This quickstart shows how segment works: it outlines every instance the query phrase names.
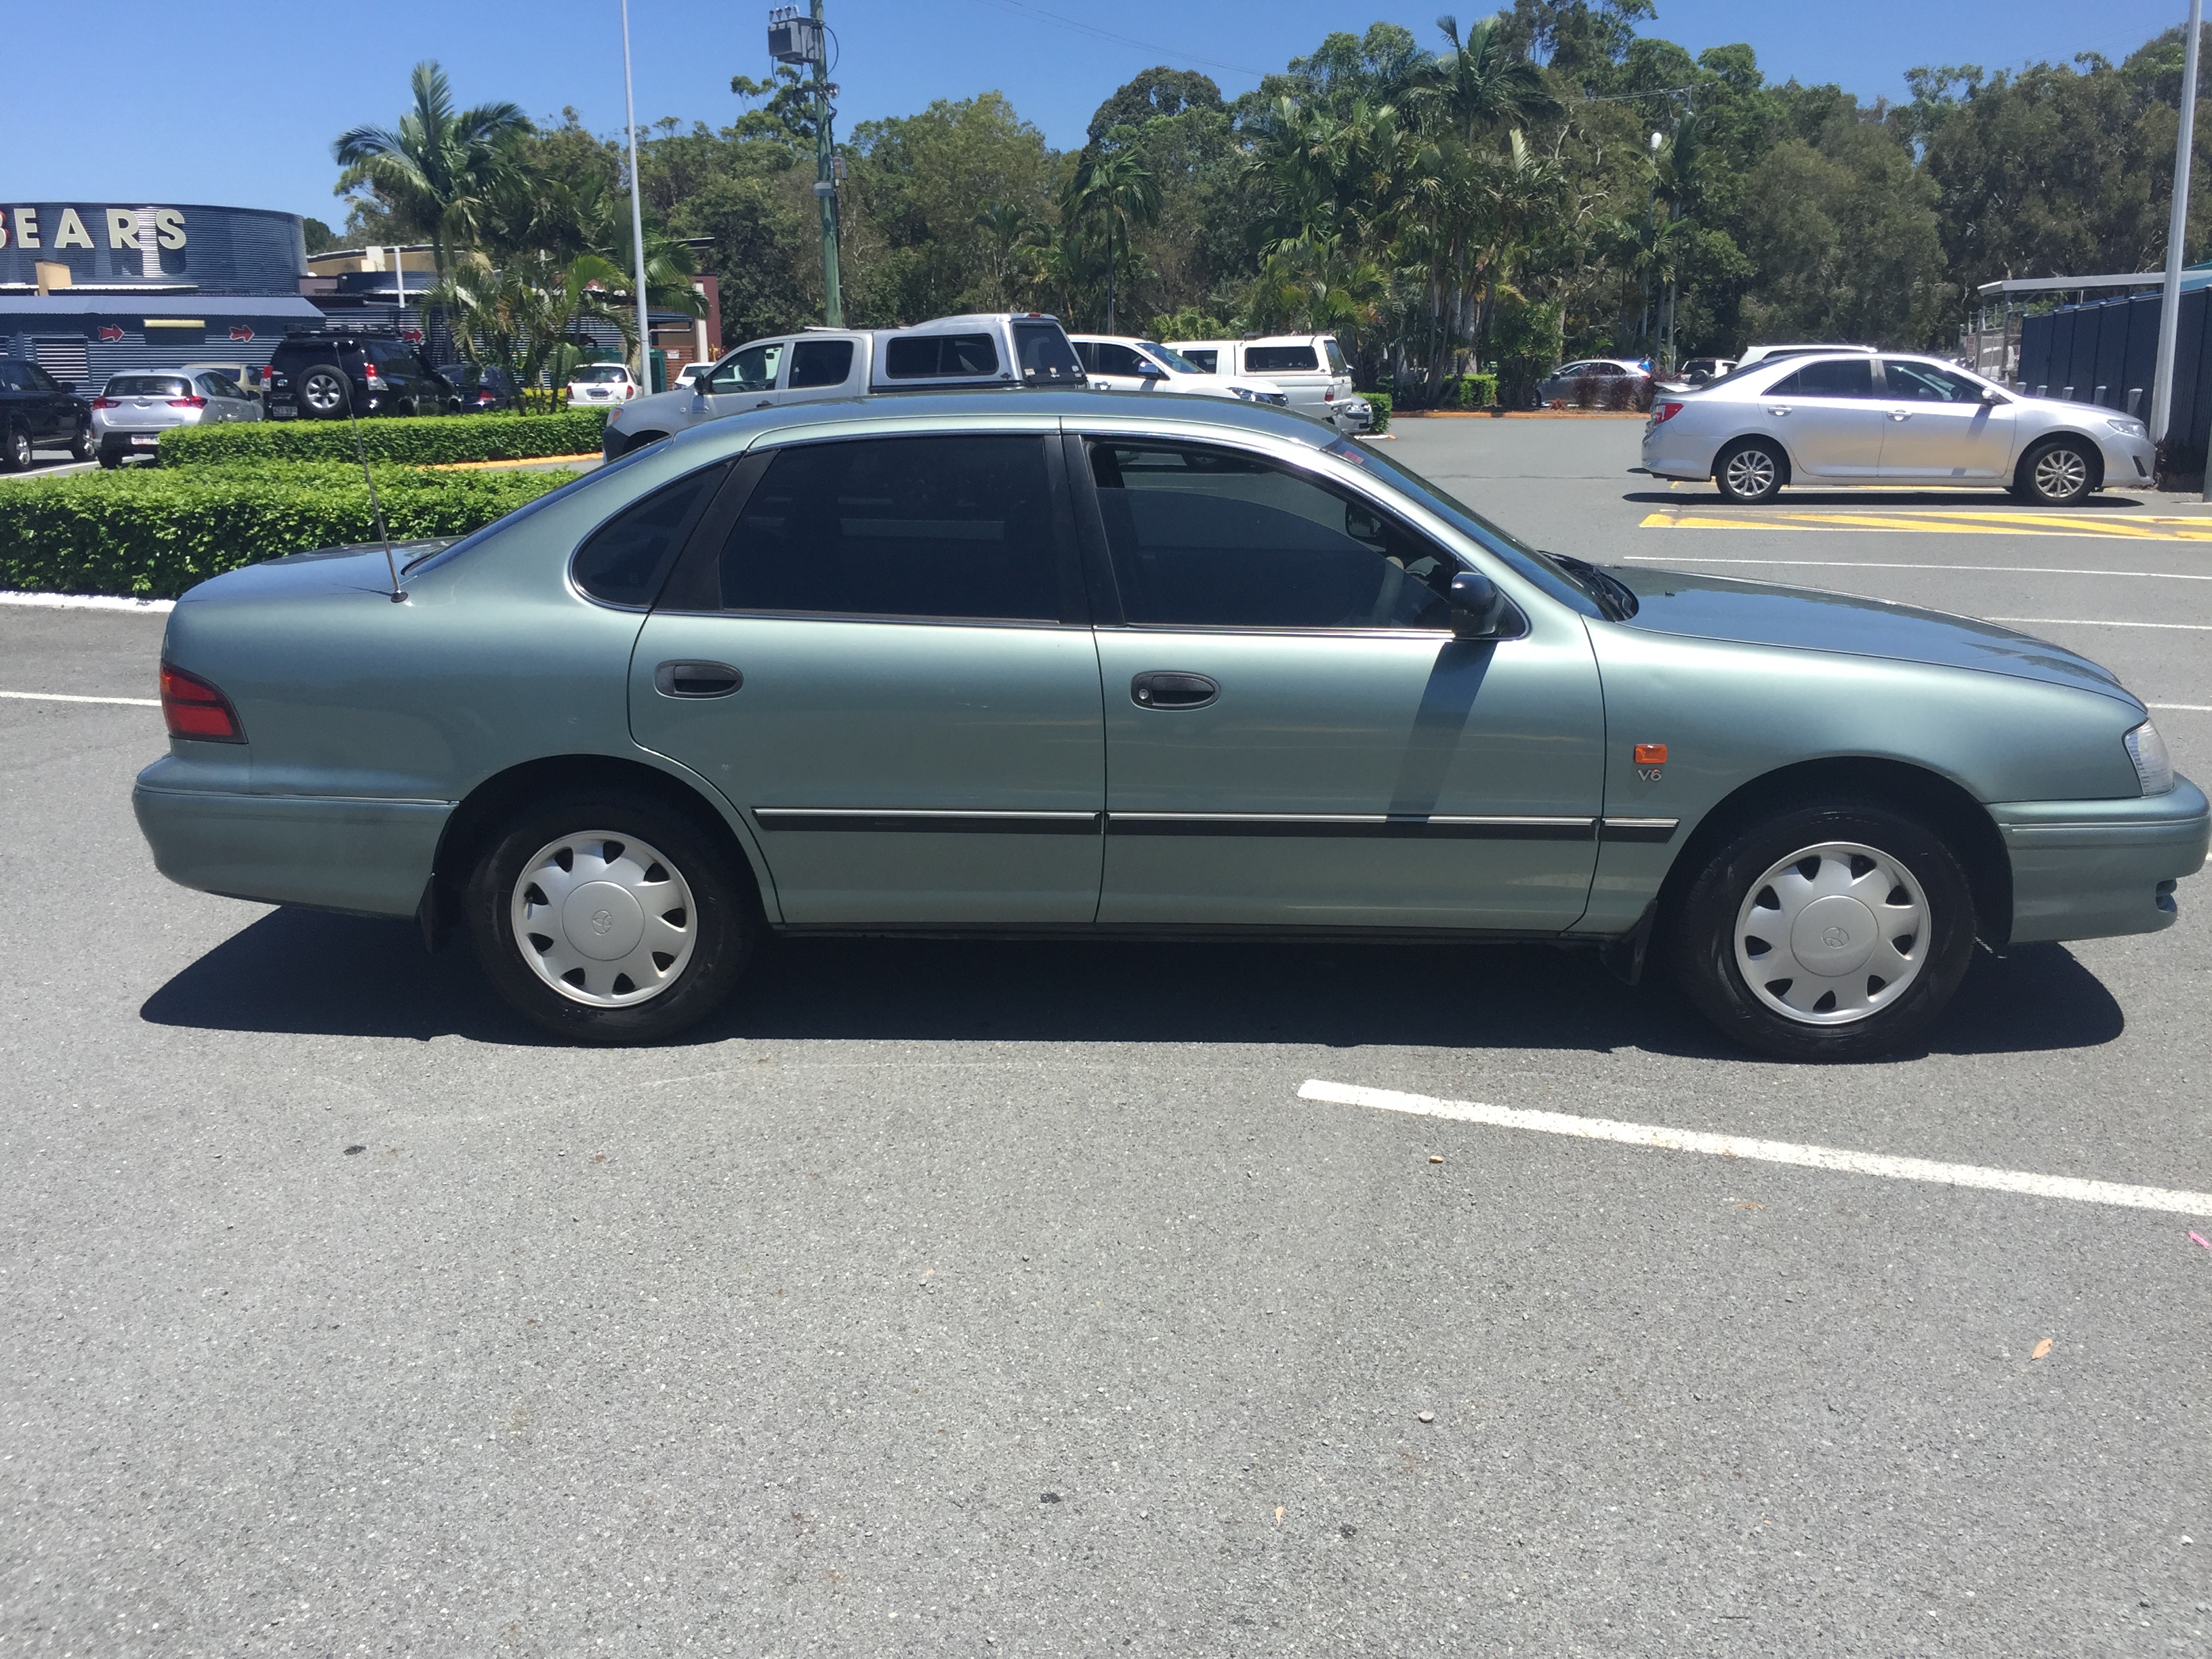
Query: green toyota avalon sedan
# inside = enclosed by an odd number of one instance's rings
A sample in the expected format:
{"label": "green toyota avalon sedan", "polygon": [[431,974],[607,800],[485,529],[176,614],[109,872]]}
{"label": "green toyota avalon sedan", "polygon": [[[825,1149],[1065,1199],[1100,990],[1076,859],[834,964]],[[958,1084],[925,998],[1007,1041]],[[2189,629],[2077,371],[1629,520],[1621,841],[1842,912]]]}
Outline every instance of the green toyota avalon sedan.
{"label": "green toyota avalon sedan", "polygon": [[161,870],[184,885],[246,899],[416,920],[432,946],[465,928],[492,981],[530,1019],[582,1042],[650,1042],[696,1021],[734,993],[766,933],[1539,939],[1589,945],[1626,978],[1656,958],[1729,1037],[1788,1059],[1854,1059],[1904,1043],[1941,1014],[1975,947],[2163,929],[2208,847],[2207,797],[2174,773],[2143,705],[2094,663],[2001,627],[1857,598],[1547,556],[1390,460],[1297,415],[1233,403],[1085,392],[987,392],[870,399],[732,417],[649,446],[401,570],[395,595],[382,549],[301,555],[227,574],[186,593],[170,618],[161,675],[171,750],[138,777],[135,808]]}

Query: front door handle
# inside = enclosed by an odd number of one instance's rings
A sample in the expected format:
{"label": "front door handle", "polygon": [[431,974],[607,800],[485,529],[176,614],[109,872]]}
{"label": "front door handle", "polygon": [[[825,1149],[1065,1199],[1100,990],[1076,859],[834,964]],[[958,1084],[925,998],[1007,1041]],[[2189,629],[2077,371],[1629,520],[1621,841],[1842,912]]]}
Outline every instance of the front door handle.
{"label": "front door handle", "polygon": [[1911,410],[1892,410],[1889,417],[1894,422],[1902,422],[1911,418]]}
{"label": "front door handle", "polygon": [[1788,406],[1769,406],[1766,410],[1768,414],[1779,416],[1785,416],[1791,413],[1791,408]]}
{"label": "front door handle", "polygon": [[1217,681],[1200,674],[1175,671],[1153,671],[1134,675],[1131,683],[1131,699],[1139,707],[1154,709],[1188,709],[1206,707],[1217,700],[1221,690]]}
{"label": "front door handle", "polygon": [[753,406],[755,410],[763,409],[772,406],[773,399],[764,399],[759,401]]}
{"label": "front door handle", "polygon": [[662,663],[654,671],[653,682],[656,690],[666,696],[683,698],[711,698],[728,696],[742,689],[742,673],[734,666],[719,662],[694,660],[675,660]]}

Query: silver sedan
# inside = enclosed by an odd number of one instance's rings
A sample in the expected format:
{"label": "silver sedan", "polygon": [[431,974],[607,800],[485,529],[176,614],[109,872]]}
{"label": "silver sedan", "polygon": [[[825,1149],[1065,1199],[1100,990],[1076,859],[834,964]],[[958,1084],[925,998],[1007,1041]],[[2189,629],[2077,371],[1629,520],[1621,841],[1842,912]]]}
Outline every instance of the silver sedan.
{"label": "silver sedan", "polygon": [[1643,467],[1656,477],[1715,482],[1724,497],[1746,503],[1770,501],[1785,484],[2000,484],[2039,506],[2073,506],[2107,485],[2149,487],[2154,474],[2154,447],[2143,421],[2098,405],[2023,396],[1936,358],[1859,353],[1848,356],[1797,356],[1754,363],[1696,392],[1663,396],[1653,407],[1642,442]]}

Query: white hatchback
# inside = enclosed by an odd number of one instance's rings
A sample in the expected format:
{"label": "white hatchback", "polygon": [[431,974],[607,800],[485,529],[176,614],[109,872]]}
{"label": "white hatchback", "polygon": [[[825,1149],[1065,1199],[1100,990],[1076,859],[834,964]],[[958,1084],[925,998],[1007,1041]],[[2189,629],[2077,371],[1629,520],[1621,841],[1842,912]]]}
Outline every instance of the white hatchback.
{"label": "white hatchback", "polygon": [[641,390],[626,365],[616,363],[593,363],[580,366],[572,373],[567,389],[570,405],[601,405],[626,403],[640,395]]}

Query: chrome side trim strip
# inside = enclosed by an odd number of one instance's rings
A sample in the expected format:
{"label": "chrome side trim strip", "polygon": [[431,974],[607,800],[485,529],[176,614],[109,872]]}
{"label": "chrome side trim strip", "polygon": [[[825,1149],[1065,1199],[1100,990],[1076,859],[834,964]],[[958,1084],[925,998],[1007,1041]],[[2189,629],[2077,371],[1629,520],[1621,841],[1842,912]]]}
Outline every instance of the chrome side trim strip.
{"label": "chrome side trim strip", "polygon": [[823,809],[755,808],[754,816],[763,831],[1097,835],[1101,814],[1094,811],[1048,811],[867,809]]}
{"label": "chrome side trim strip", "polygon": [[1589,817],[1511,816],[1491,817],[1462,816],[1395,817],[1381,814],[1311,814],[1113,812],[1107,814],[1108,834],[1136,836],[1455,840],[1589,840],[1596,822]]}
{"label": "chrome side trim strip", "polygon": [[1601,840],[1608,842],[1663,843],[1670,840],[1680,823],[1676,818],[1607,817],[1601,821]]}

